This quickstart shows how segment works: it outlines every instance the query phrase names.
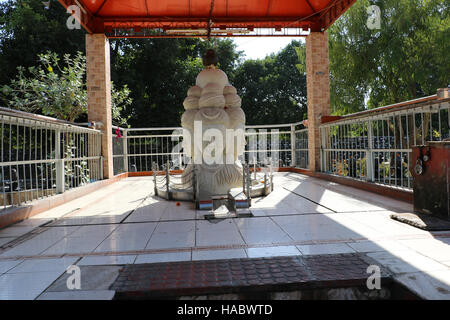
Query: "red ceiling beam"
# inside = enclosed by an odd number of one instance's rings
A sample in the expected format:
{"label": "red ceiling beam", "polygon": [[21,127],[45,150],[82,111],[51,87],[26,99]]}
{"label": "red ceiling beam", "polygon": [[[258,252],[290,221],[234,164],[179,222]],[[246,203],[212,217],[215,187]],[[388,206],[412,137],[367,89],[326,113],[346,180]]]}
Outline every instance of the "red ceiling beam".
{"label": "red ceiling beam", "polygon": [[75,0],[59,0],[57,1],[67,9],[69,7],[73,5],[80,7],[80,17],[74,17],[90,34],[98,32],[103,33],[103,21],[99,18],[94,17],[79,1]]}
{"label": "red ceiling beam", "polygon": [[342,15],[357,1],[355,0],[334,0],[333,4],[328,9],[323,12],[319,19],[323,29],[323,31],[325,31]]}
{"label": "red ceiling beam", "polygon": [[[182,16],[178,17],[168,16],[154,17],[148,16],[148,4],[145,0],[146,6],[147,16],[139,17],[120,16],[116,17],[99,17],[105,6],[110,0],[103,0],[95,13],[92,13],[83,6],[84,0],[57,0],[66,8],[75,5],[81,8],[81,16],[77,19],[84,28],[90,33],[103,33],[107,32],[112,28],[135,29],[148,28],[177,29],[183,27],[188,29],[203,28],[208,28],[210,18],[211,19],[213,28],[246,28],[250,29],[257,28],[274,28],[277,30],[284,28],[310,28],[312,32],[322,32],[329,28],[356,0],[330,0],[328,6],[320,10],[314,8],[309,0],[305,0],[312,12],[310,15],[302,17],[250,17],[246,16],[238,17],[214,17],[213,14],[208,17],[189,17]],[[211,0],[211,10],[215,0]]]}

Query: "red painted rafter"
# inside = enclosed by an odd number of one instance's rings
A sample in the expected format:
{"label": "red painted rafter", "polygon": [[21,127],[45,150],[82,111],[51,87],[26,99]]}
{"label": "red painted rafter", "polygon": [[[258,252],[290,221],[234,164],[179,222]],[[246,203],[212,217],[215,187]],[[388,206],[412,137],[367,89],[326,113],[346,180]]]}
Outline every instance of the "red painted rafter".
{"label": "red painted rafter", "polygon": [[[190,17],[191,1],[189,1],[189,14],[186,16],[170,16],[164,15],[151,17],[147,0],[145,0],[145,9],[140,17],[127,15],[111,17],[105,12],[106,8],[105,4],[113,0],[104,0],[94,13],[89,12],[83,4],[88,0],[57,0],[66,8],[71,5],[77,5],[82,6],[80,22],[83,27],[90,33],[101,33],[110,32],[111,28],[120,29],[134,29],[139,30],[143,28],[153,29],[160,28],[164,30],[177,29],[181,27],[188,29],[201,29],[205,28],[205,20],[208,18],[207,29],[211,20],[213,27],[228,28],[247,28],[252,31],[255,28],[274,28],[278,30],[282,28],[310,28],[312,32],[324,31],[357,0],[330,0],[325,8],[319,10],[313,6],[309,0],[305,0],[304,5],[308,6],[311,10],[312,14],[302,17],[290,17],[270,16],[271,1],[268,2],[268,11],[265,16],[257,17],[259,16],[236,16],[214,17],[211,9],[209,17]],[[214,8],[214,0],[210,0],[211,8]],[[228,16],[228,3],[226,8]]]}
{"label": "red painted rafter", "polygon": [[356,1],[357,0],[334,0],[333,6],[332,6],[327,10],[320,16],[321,23],[323,26],[323,31],[327,30],[333,23],[351,7]]}
{"label": "red painted rafter", "polygon": [[96,20],[92,14],[84,7],[80,1],[74,0],[58,0],[59,3],[63,5],[66,9],[70,6],[73,5],[80,7],[80,20],[76,17],[75,17],[86,30],[86,31],[90,33],[99,32],[100,28],[100,21]]}
{"label": "red painted rafter", "polygon": [[314,13],[316,13],[316,10],[312,5],[309,0],[305,0],[308,5],[313,12]]}
{"label": "red painted rafter", "polygon": [[104,0],[100,6],[96,11],[94,14],[94,16],[97,16],[100,12],[104,6],[107,2],[109,0]]}

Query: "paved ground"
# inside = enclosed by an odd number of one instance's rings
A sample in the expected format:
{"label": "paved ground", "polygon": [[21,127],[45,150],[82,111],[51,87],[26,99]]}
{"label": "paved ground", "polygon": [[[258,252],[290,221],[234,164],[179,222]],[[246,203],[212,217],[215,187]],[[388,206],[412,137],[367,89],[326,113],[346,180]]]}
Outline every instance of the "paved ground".
{"label": "paved ground", "polygon": [[[277,173],[274,179],[275,191],[265,198],[254,199],[251,210],[255,217],[214,221],[203,220],[204,211],[196,211],[191,203],[169,202],[153,197],[152,177],[128,178],[0,231],[0,299],[88,298],[93,299],[110,299],[114,293],[104,285],[93,286],[99,276],[115,278],[120,268],[113,265],[137,264],[158,262],[283,256],[364,253],[394,273],[397,279],[423,297],[434,299],[450,299],[450,232],[428,232],[391,220],[388,216],[394,212],[401,213],[413,211],[411,205],[360,190],[292,173]],[[81,292],[48,291],[64,276],[67,267],[74,264],[81,266],[105,266],[82,276]]]}

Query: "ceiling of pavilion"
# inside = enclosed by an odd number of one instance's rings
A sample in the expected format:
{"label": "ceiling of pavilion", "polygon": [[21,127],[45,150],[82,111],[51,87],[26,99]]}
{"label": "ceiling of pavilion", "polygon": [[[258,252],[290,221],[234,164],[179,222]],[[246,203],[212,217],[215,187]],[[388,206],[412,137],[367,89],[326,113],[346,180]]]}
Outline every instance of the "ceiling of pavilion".
{"label": "ceiling of pavilion", "polygon": [[81,9],[81,23],[89,33],[104,33],[112,37],[149,37],[218,36],[253,36],[257,35],[272,36],[286,36],[305,35],[305,31],[324,31],[357,0],[57,0],[66,7],[77,4]]}

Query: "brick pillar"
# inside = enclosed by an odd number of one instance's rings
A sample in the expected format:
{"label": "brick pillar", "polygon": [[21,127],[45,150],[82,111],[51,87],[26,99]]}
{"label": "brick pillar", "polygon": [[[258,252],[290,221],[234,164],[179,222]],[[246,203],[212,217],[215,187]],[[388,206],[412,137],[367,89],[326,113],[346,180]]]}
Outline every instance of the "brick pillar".
{"label": "brick pillar", "polygon": [[110,63],[110,47],[108,38],[103,34],[86,34],[86,68],[87,78],[88,100],[88,117],[89,121],[102,122],[104,126],[99,129],[103,132],[101,143],[103,162],[103,178],[113,178],[112,134],[111,96]]}
{"label": "brick pillar", "polygon": [[320,171],[320,143],[319,128],[321,120],[321,116],[325,116],[330,114],[330,95],[329,72],[329,58],[328,33],[312,32],[306,39],[306,57],[307,79],[308,122],[309,165],[310,171]]}

